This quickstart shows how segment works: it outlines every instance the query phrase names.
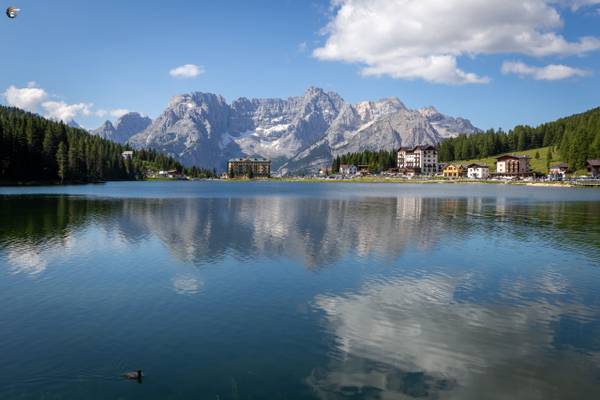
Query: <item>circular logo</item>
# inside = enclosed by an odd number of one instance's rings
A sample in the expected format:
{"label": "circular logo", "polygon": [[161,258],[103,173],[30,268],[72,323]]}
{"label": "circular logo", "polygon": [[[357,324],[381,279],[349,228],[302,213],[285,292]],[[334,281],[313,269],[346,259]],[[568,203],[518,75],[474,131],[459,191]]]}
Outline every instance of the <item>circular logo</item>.
{"label": "circular logo", "polygon": [[16,8],[11,6],[7,8],[6,13],[7,16],[12,19],[16,18],[18,16],[20,9]]}

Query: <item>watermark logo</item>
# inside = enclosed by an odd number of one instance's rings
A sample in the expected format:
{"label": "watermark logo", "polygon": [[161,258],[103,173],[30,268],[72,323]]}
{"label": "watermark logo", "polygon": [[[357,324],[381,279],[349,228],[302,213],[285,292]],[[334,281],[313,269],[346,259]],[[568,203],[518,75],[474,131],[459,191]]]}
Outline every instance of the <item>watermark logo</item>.
{"label": "watermark logo", "polygon": [[11,6],[6,9],[6,15],[11,19],[15,19],[18,15],[20,11],[20,9],[16,8]]}

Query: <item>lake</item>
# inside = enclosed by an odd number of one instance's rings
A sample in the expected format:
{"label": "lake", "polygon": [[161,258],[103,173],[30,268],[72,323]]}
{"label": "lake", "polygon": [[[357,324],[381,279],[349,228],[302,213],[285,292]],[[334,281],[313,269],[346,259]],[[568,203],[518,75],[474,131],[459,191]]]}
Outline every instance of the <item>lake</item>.
{"label": "lake", "polygon": [[[0,399],[206,399],[589,399],[600,398],[600,191],[591,189],[536,188],[505,185],[404,185],[189,182],[126,182],[87,186],[0,188]],[[122,380],[122,372],[143,369],[143,383]]]}

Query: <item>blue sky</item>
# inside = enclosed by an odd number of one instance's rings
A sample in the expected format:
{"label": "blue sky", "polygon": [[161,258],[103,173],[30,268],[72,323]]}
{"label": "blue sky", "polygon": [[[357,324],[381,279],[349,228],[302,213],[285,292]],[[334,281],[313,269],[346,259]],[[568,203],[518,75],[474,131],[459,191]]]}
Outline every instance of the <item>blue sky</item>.
{"label": "blue sky", "polygon": [[[20,104],[46,115],[71,115],[86,128],[96,128],[104,119],[112,119],[122,110],[138,111],[154,118],[163,110],[171,96],[189,91],[206,91],[221,94],[230,101],[238,97],[285,97],[299,95],[310,85],[334,91],[351,102],[396,96],[411,108],[433,105],[446,114],[466,117],[481,128],[499,127],[510,128],[519,123],[535,124],[600,106],[600,0],[337,0],[334,8],[329,1],[258,0],[254,1],[137,1],[13,0],[9,3],[22,9],[17,19],[0,18],[0,33],[4,44],[0,62],[0,87],[3,103]],[[204,73],[189,78],[173,77],[169,71],[191,63]]]}

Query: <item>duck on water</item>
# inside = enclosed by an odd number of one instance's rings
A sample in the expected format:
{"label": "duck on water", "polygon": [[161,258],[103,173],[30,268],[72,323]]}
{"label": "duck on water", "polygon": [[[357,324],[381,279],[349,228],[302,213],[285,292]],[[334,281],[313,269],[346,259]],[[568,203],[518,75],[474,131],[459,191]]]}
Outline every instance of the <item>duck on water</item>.
{"label": "duck on water", "polygon": [[125,378],[129,380],[135,380],[140,383],[141,383],[143,376],[143,374],[141,370],[137,370],[137,371],[126,372],[124,375]]}

